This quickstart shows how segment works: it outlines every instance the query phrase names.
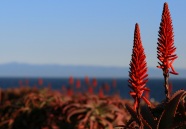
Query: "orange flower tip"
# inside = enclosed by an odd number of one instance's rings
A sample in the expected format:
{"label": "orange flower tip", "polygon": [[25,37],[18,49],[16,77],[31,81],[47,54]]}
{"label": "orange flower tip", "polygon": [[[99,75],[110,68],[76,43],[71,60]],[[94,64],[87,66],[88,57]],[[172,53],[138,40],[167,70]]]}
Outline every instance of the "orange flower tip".
{"label": "orange flower tip", "polygon": [[161,66],[156,66],[156,67],[161,69],[163,67]]}
{"label": "orange flower tip", "polygon": [[137,107],[138,101],[135,100],[134,105],[134,111],[136,111]]}
{"label": "orange flower tip", "polygon": [[150,91],[150,89],[148,88],[142,88],[142,90],[146,91]]}
{"label": "orange flower tip", "polygon": [[143,96],[144,97],[142,97],[146,104],[149,106],[151,105],[150,101],[148,100]]}
{"label": "orange flower tip", "polygon": [[168,6],[168,3],[166,2],[165,1],[164,6]]}
{"label": "orange flower tip", "polygon": [[135,96],[137,94],[134,92],[130,92],[131,97],[132,96]]}
{"label": "orange flower tip", "polygon": [[169,73],[176,75],[180,74],[179,73],[170,71]]}

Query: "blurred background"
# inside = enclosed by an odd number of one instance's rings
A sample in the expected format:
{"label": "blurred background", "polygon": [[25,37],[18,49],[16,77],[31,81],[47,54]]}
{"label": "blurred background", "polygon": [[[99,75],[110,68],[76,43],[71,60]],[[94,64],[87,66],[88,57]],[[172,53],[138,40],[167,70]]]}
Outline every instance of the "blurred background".
{"label": "blurred background", "polygon": [[[151,90],[156,92],[151,92],[152,97],[159,100],[163,97],[163,89],[160,93],[158,87],[163,85],[163,78],[162,71],[156,68],[158,61],[156,51],[158,34],[160,21],[163,8],[163,1],[121,1],[105,0],[101,1],[97,0],[91,1],[65,1],[35,0],[29,1],[18,0],[14,1],[1,1],[0,4],[0,88],[16,87],[22,85],[27,85],[32,86],[39,85],[39,79],[43,86],[51,86],[52,88],[59,89],[63,86],[68,87],[70,77],[74,78],[74,85],[79,78],[81,85],[85,85],[84,78],[89,76],[91,83],[95,78],[99,87],[104,85],[117,86],[115,93],[118,93],[123,97],[128,97],[129,90],[127,81],[128,77],[129,66],[132,50],[134,29],[135,23],[139,23],[141,32],[141,36],[147,59],[149,79],[148,86]],[[175,37],[175,45],[177,49],[176,53],[179,57],[174,63],[175,70],[179,72],[179,76],[171,75],[170,80],[174,90],[185,88],[186,66],[185,54],[186,46],[185,42],[186,40],[185,32],[186,28],[185,24],[186,20],[185,14],[186,10],[186,1],[182,0],[178,1],[169,0],[168,2],[173,22]],[[112,88],[107,94],[114,93]],[[114,79],[115,84],[112,83]]]}

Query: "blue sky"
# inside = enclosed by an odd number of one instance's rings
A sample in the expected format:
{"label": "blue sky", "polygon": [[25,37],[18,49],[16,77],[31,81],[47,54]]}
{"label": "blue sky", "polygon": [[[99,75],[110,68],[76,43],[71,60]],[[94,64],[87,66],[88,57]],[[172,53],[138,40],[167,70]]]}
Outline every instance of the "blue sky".
{"label": "blue sky", "polygon": [[[0,1],[0,64],[4,63],[13,62],[37,64],[88,65],[111,66],[128,67],[130,62],[133,42],[133,36],[135,23],[138,22],[140,26],[141,36],[147,59],[147,65],[150,67],[156,67],[157,63],[156,52],[158,33],[164,1],[153,1],[143,0],[139,1],[135,0],[94,0],[90,1],[86,0],[54,0],[56,1],[48,0],[34,0],[30,1],[20,0],[14,1]],[[186,1],[184,0],[177,1],[173,0],[169,0],[168,2],[173,22],[175,38],[175,46],[178,48],[176,52],[179,57],[174,64],[175,68],[186,68],[186,37],[185,33],[186,27]]]}

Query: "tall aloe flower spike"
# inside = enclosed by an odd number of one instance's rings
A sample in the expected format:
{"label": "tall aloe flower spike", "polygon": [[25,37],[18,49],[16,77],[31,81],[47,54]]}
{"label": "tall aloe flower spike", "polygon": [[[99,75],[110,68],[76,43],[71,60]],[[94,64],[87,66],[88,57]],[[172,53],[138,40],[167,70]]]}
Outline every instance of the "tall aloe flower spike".
{"label": "tall aloe flower spike", "polygon": [[140,100],[141,98],[148,104],[146,105],[150,105],[150,102],[143,96],[143,92],[145,91],[149,91],[149,90],[146,86],[147,80],[148,82],[147,76],[148,78],[146,62],[145,60],[146,58],[144,51],[144,48],[143,48],[141,40],[140,33],[139,25],[136,22],[134,34],[133,49],[132,54],[132,58],[130,62],[129,81],[128,79],[129,85],[129,86],[132,90],[131,92],[130,90],[130,95],[133,97],[134,101],[134,110],[138,112],[136,113],[139,114],[139,108]]}
{"label": "tall aloe flower spike", "polygon": [[169,10],[168,5],[167,3],[164,3],[164,9],[163,7],[162,17],[159,29],[159,33],[157,52],[157,57],[159,60],[158,64],[160,65],[157,67],[163,70],[163,74],[165,82],[164,82],[166,98],[168,101],[170,96],[169,97],[168,83],[169,73],[177,75],[179,73],[175,72],[173,65],[172,65],[175,59],[177,59],[177,55],[173,53],[177,50],[176,49],[174,46],[174,40],[173,29],[172,22]]}

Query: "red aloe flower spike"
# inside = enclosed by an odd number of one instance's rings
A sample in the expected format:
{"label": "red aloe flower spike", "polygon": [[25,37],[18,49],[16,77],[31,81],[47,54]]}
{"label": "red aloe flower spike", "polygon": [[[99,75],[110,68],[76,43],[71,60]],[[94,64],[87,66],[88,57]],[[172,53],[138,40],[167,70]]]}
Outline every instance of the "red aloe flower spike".
{"label": "red aloe flower spike", "polygon": [[72,96],[74,92],[73,93],[73,89],[69,88],[67,91],[67,95],[70,96]]}
{"label": "red aloe flower spike", "polygon": [[[147,80],[148,82],[147,76],[148,78],[146,62],[145,60],[146,58],[144,51],[144,48],[143,48],[141,40],[140,33],[139,25],[136,23],[135,27],[134,36],[132,56],[132,58],[130,62],[129,81],[128,79],[129,85],[129,86],[132,90],[131,92],[130,90],[130,95],[133,97],[134,101],[134,109],[137,113],[139,118],[140,118],[140,114],[139,109],[140,101],[141,97],[149,106],[150,104],[150,102],[143,96],[143,92],[145,91],[149,91],[149,90],[146,86]],[[139,124],[142,125],[141,121]]]}
{"label": "red aloe flower spike", "polygon": [[41,86],[43,85],[43,80],[44,79],[40,78],[38,80],[38,85]]}
{"label": "red aloe flower spike", "polygon": [[92,86],[89,86],[88,88],[88,92],[89,94],[93,94],[94,91]]}
{"label": "red aloe flower spike", "polygon": [[164,5],[164,9],[163,7],[162,17],[159,29],[159,33],[157,52],[157,57],[159,60],[158,64],[159,64],[158,68],[161,68],[163,70],[163,74],[165,82],[164,87],[165,85],[165,92],[167,101],[169,99],[169,95],[168,84],[169,73],[177,75],[178,74],[174,69],[173,65],[172,65],[175,59],[177,59],[177,55],[173,53],[177,50],[176,49],[174,45],[174,40],[173,29],[171,17],[167,2],[166,4],[165,2]]}
{"label": "red aloe flower spike", "polygon": [[99,88],[98,96],[101,98],[105,97],[104,96],[104,92],[102,88]]}
{"label": "red aloe flower spike", "polygon": [[73,85],[74,83],[74,79],[71,75],[69,78],[69,85]]}
{"label": "red aloe flower spike", "polygon": [[[148,80],[147,78],[148,76],[147,71],[146,60],[145,62],[146,57],[144,53],[144,49],[142,45],[140,34],[139,24],[138,26],[137,22],[135,26],[134,36],[134,40],[133,49],[132,58],[130,64],[130,68],[129,75],[130,79],[127,81],[131,84],[129,86],[133,91],[130,92],[131,96],[138,99],[134,99],[138,101],[142,96],[144,91],[149,91],[149,89],[145,87]],[[136,110],[135,108],[134,110]]]}
{"label": "red aloe flower spike", "polygon": [[88,76],[85,76],[85,80],[84,78],[85,82],[86,83],[84,84],[89,85],[90,81]]}
{"label": "red aloe flower spike", "polygon": [[96,87],[97,86],[97,82],[96,78],[93,78],[92,83],[93,87]]}
{"label": "red aloe flower spike", "polygon": [[77,79],[79,80],[76,80],[76,87],[78,90],[81,86],[81,80]]}

